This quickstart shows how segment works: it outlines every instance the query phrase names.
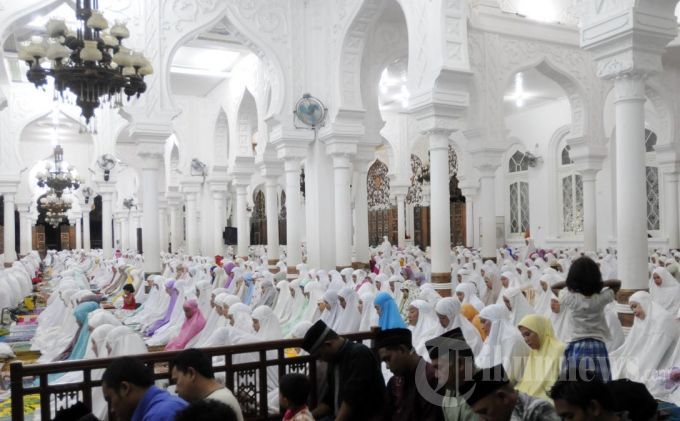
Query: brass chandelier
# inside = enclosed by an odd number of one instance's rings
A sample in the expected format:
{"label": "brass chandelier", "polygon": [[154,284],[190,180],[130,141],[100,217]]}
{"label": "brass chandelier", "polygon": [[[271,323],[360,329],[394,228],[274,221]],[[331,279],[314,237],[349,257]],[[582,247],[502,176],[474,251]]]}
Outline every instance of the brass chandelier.
{"label": "brass chandelier", "polygon": [[47,195],[41,198],[39,202],[41,209],[45,211],[45,222],[56,228],[67,215],[68,210],[70,210],[72,206],[72,199],[67,197],[58,197],[55,192],[51,190]]}
{"label": "brass chandelier", "polygon": [[80,177],[75,174],[73,165],[64,169],[63,156],[63,148],[58,144],[54,149],[54,164],[50,163],[46,163],[46,172],[37,173],[37,185],[42,188],[47,187],[57,198],[61,198],[64,191],[69,190],[71,191],[79,189],[81,182]]}
{"label": "brass chandelier", "polygon": [[[25,61],[29,67],[26,78],[38,88],[47,84],[47,76],[54,78],[55,100],[68,101],[67,90],[75,96],[75,103],[80,109],[86,125],[89,125],[95,109],[105,104],[114,107],[121,107],[123,94],[129,99],[134,96],[138,97],[147,90],[144,77],[153,73],[152,65],[141,52],[135,52],[122,46],[122,41],[130,36],[129,30],[124,23],[117,22],[107,31],[109,24],[98,9],[98,0],[76,0],[76,15],[78,26],[75,31],[69,29],[63,20],[51,19],[46,25],[46,32],[50,39],[47,43],[40,37],[33,37],[31,41],[20,48],[18,55],[19,59]],[[46,58],[50,62],[48,67],[43,66]],[[89,131],[97,131],[92,124]]]}

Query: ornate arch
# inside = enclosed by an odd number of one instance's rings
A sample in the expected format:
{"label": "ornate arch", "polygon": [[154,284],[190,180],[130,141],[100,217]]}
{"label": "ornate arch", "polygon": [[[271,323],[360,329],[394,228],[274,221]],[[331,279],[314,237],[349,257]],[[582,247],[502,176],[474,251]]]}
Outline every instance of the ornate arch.
{"label": "ornate arch", "polygon": [[216,165],[226,165],[228,160],[229,144],[229,126],[227,116],[224,109],[220,108],[215,125],[213,148],[214,146],[214,161]]}
{"label": "ornate arch", "polygon": [[[158,57],[162,68],[169,69],[175,52],[184,44],[201,33],[211,29],[219,23],[237,40],[257,55],[262,62],[272,83],[271,106],[268,111],[269,115],[276,115],[284,112],[286,98],[290,97],[287,75],[281,63],[285,62],[291,50],[289,12],[285,4],[276,0],[253,0],[245,2],[234,2],[211,0],[188,0],[184,1],[166,2],[158,13],[162,18],[162,26],[158,28],[149,28],[149,32],[159,32],[166,48],[159,51],[155,48],[153,52]],[[167,97],[168,105],[173,104],[169,88],[169,73],[166,72],[163,76],[162,99]],[[156,4],[161,2],[150,2]]]}
{"label": "ornate arch", "polygon": [[369,169],[367,176],[368,210],[378,210],[389,209],[392,205],[390,199],[390,181],[388,175],[388,168],[383,162],[378,159],[373,163]]}

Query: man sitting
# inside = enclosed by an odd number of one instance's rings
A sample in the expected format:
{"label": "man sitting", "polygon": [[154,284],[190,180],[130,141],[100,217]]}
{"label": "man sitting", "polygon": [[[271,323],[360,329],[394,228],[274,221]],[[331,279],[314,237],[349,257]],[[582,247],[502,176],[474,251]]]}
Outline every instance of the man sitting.
{"label": "man sitting", "polygon": [[501,364],[490,368],[481,369],[472,376],[472,381],[466,384],[461,390],[468,404],[472,407],[473,411],[483,419],[491,421],[559,421],[560,419],[552,405],[548,402],[525,394],[516,390],[509,382],[507,375]]}

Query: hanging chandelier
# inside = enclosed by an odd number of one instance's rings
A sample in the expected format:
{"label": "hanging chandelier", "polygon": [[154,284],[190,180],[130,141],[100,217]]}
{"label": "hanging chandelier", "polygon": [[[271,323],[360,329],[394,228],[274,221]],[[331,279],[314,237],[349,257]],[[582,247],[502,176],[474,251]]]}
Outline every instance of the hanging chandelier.
{"label": "hanging chandelier", "polygon": [[46,165],[46,172],[37,173],[37,185],[42,188],[46,187],[50,189],[57,198],[61,198],[64,191],[69,190],[71,191],[76,190],[80,187],[81,182],[80,178],[76,175],[72,165],[64,169],[63,156],[63,148],[58,144],[54,149],[54,165],[50,161]]}
{"label": "hanging chandelier", "polygon": [[39,200],[40,208],[45,211],[45,222],[56,228],[67,215],[68,210],[70,210],[72,206],[72,199],[68,197],[59,197],[52,189],[50,192]]}
{"label": "hanging chandelier", "polygon": [[[109,24],[98,9],[98,0],[76,0],[76,17],[79,24],[74,33],[61,19],[50,19],[46,25],[46,32],[50,40],[46,42],[40,37],[34,37],[19,50],[18,57],[28,64],[27,79],[39,88],[47,84],[47,76],[54,78],[54,99],[69,102],[67,90],[75,96],[75,103],[81,110],[81,114],[91,132],[96,132],[95,124],[90,125],[95,109],[107,104],[112,108],[122,106],[123,93],[129,99],[134,96],[138,97],[147,90],[144,77],[153,73],[152,65],[141,52],[135,52],[122,46],[122,41],[130,36],[129,30],[124,23],[117,22],[107,31]],[[43,66],[46,58],[50,66]]]}

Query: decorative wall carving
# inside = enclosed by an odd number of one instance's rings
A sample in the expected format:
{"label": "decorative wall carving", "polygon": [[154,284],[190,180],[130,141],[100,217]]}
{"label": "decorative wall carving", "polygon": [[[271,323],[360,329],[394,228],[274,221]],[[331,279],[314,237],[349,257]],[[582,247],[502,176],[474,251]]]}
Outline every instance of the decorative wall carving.
{"label": "decorative wall carving", "polygon": [[376,160],[369,169],[367,176],[368,211],[388,209],[392,207],[392,204],[390,200],[390,181],[388,175],[388,168],[381,160]]}

